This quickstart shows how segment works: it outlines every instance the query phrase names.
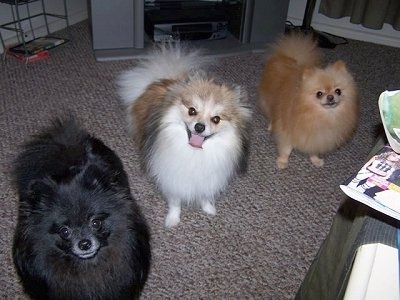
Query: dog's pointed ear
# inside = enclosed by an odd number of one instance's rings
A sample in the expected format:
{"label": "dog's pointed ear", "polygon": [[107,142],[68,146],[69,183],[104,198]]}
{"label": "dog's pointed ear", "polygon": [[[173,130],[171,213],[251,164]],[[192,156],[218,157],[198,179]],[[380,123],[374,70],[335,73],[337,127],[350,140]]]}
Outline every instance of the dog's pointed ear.
{"label": "dog's pointed ear", "polygon": [[251,119],[253,112],[249,104],[248,95],[247,91],[243,86],[237,85],[233,85],[232,88],[237,97],[235,97],[237,104],[238,109],[239,107],[239,114],[243,121],[245,121],[246,126],[248,126],[248,124],[247,124]]}
{"label": "dog's pointed ear", "polygon": [[82,178],[84,186],[89,189],[93,189],[99,186],[106,188],[110,188],[114,186],[118,185],[118,181],[120,176],[120,172],[111,170],[105,169],[104,170],[99,167],[94,165],[90,165],[82,174]]}
{"label": "dog's pointed ear", "polygon": [[343,74],[348,73],[347,68],[347,67],[346,63],[342,60],[338,60],[336,61],[329,66],[334,70],[334,71],[339,72]]}
{"label": "dog's pointed ear", "polygon": [[31,209],[34,210],[47,207],[50,205],[54,196],[57,192],[57,184],[52,180],[48,178],[44,178],[42,179],[36,179],[32,180],[28,183],[28,187],[25,195],[21,200],[21,205],[24,205],[27,210]]}
{"label": "dog's pointed ear", "polygon": [[332,63],[331,67],[336,70],[341,71],[347,70],[346,63],[342,60],[337,60],[336,62]]}
{"label": "dog's pointed ear", "polygon": [[302,79],[304,81],[308,80],[312,75],[315,71],[315,68],[313,67],[308,67],[303,70]]}
{"label": "dog's pointed ear", "polygon": [[56,185],[53,180],[46,178],[42,179],[40,179],[32,180],[28,185],[28,192],[31,197],[50,196],[55,192]]}
{"label": "dog's pointed ear", "polygon": [[248,94],[244,87],[243,87],[239,85],[233,85],[232,88],[233,90],[236,94],[237,95],[236,99],[238,103],[238,104],[245,103],[248,101]]}
{"label": "dog's pointed ear", "polygon": [[199,78],[207,78],[212,80],[212,78],[208,78],[207,73],[205,70],[199,69],[194,69],[190,70],[186,79],[187,81],[188,82],[194,79]]}
{"label": "dog's pointed ear", "polygon": [[83,173],[82,171],[82,181],[84,186],[89,189],[93,189],[100,185],[102,181],[105,181],[104,177],[104,173],[97,167],[93,165],[89,165]]}

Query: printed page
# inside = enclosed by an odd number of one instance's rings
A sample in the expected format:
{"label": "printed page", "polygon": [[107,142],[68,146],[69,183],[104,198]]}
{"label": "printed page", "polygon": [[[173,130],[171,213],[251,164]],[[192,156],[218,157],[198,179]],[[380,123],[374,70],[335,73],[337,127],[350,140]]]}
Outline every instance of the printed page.
{"label": "printed page", "polygon": [[346,180],[340,187],[348,196],[394,218],[400,220],[400,154],[396,153],[388,144],[377,152],[357,173]]}

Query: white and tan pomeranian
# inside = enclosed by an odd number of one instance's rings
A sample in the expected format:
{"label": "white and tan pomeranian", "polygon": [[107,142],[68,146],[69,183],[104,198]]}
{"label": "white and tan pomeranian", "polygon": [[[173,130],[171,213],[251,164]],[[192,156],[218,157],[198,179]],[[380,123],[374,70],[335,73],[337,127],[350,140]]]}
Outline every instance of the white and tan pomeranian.
{"label": "white and tan pomeranian", "polygon": [[313,165],[318,167],[323,166],[324,161],[320,156],[336,149],[351,139],[358,125],[359,111],[359,100],[355,82],[342,59],[332,63],[323,68],[320,63],[322,55],[311,35],[300,33],[294,33],[281,37],[272,47],[272,51],[267,59],[259,88],[259,104],[269,121],[269,129],[274,134],[278,148],[277,168],[282,169],[288,167],[289,157],[293,149],[308,154]]}
{"label": "white and tan pomeranian", "polygon": [[233,176],[246,170],[247,161],[251,112],[247,105],[247,94],[242,87],[220,83],[201,69],[208,60],[197,51],[178,45],[161,45],[138,63],[134,69],[121,74],[118,81],[119,93],[127,108],[129,125],[139,147],[146,172],[151,176],[167,201],[169,210],[165,222],[166,227],[172,227],[180,223],[181,205],[187,205],[201,207],[203,211],[210,215],[216,215],[215,202],[216,198],[227,186]]}

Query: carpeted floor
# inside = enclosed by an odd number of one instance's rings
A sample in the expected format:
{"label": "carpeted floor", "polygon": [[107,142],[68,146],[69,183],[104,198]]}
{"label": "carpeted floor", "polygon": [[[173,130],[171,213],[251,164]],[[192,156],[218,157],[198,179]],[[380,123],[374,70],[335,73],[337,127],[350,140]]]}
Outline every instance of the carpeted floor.
{"label": "carpeted floor", "polygon": [[321,168],[313,167],[306,156],[296,152],[292,156],[288,170],[278,171],[275,167],[275,144],[266,131],[266,122],[256,107],[256,89],[264,63],[264,54],[245,54],[217,59],[217,64],[210,70],[219,78],[242,85],[248,90],[254,113],[248,173],[234,181],[217,202],[217,216],[209,217],[197,210],[183,209],[181,225],[170,230],[164,229],[164,219],[167,211],[165,203],[154,187],[141,172],[137,151],[126,130],[125,115],[115,91],[115,78],[122,71],[134,66],[135,60],[96,62],[92,53],[88,22],[83,22],[71,27],[72,42],[54,49],[49,59],[33,63],[26,68],[22,63],[11,58],[1,65],[0,80],[0,220],[0,299],[25,299],[11,259],[11,244],[17,216],[17,197],[10,183],[9,165],[23,141],[49,122],[52,117],[72,111],[90,132],[100,138],[119,154],[129,175],[133,194],[138,200],[151,227],[153,260],[151,272],[142,299],[292,299],[328,231],[336,211],[344,197],[338,185],[360,166],[375,141],[375,130],[380,121],[377,103],[379,94],[386,89],[400,89],[400,49],[354,41],[331,50],[324,49],[327,62],[341,58],[346,61],[359,86],[361,101],[361,117],[359,129],[353,141],[326,157],[326,165]]}

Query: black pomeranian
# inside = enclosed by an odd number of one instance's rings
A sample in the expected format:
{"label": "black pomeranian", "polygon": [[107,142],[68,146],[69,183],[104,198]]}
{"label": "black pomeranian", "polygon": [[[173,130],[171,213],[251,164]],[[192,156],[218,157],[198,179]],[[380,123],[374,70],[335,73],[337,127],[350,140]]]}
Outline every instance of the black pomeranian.
{"label": "black pomeranian", "polygon": [[13,259],[26,292],[34,299],[138,299],[149,273],[151,260],[150,237],[149,229],[137,203],[131,195],[127,175],[120,160],[115,153],[102,142],[82,129],[73,118],[69,117],[65,120],[56,120],[52,126],[35,137],[25,145],[23,151],[14,162],[15,181],[20,201],[17,227],[15,232],[13,248]]}

